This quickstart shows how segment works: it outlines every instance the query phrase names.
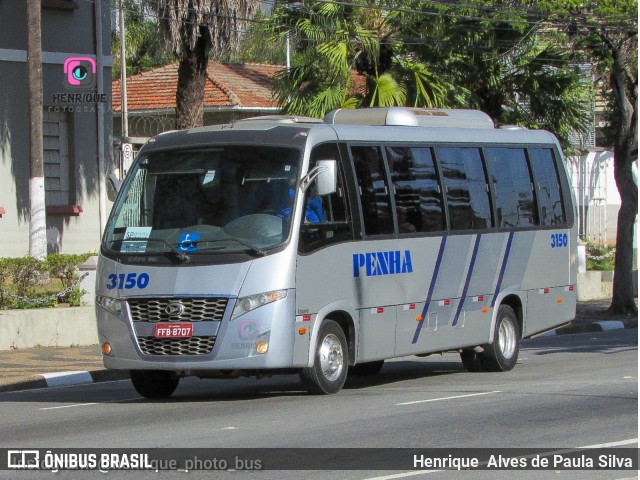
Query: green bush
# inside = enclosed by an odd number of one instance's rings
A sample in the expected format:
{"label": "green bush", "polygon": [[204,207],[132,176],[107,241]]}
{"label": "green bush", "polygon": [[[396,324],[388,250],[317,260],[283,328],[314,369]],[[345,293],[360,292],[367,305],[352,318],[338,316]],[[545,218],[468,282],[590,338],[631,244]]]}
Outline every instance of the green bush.
{"label": "green bush", "polygon": [[77,267],[93,254],[72,255],[68,254],[51,254],[44,262],[31,257],[15,258],[0,258],[0,309],[8,309],[12,308],[23,309],[53,307],[60,303],[67,303],[72,306],[79,306],[81,296],[85,292],[74,286],[66,295],[59,295],[59,293],[73,286],[79,279]]}
{"label": "green bush", "polygon": [[613,271],[615,264],[615,247],[608,247],[598,246],[591,244],[587,244],[587,270],[604,271]]}

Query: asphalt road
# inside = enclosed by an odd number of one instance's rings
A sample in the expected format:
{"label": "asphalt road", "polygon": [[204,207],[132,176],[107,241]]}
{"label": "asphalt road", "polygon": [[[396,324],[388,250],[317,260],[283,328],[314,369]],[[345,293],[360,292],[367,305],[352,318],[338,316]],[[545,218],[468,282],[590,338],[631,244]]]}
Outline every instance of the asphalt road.
{"label": "asphalt road", "polygon": [[[352,379],[337,396],[312,396],[305,394],[296,376],[280,376],[269,379],[213,380],[183,379],[174,396],[165,401],[150,401],[138,397],[128,381],[102,383],[0,394],[0,448],[220,448],[347,447],[478,448],[535,447],[550,450],[592,446],[638,447],[638,379],[637,330],[618,330],[598,333],[545,337],[523,342],[517,367],[510,373],[469,373],[463,370],[457,354],[423,358],[412,357],[388,362],[376,377]],[[243,479],[315,478],[384,479],[401,478],[434,479],[559,478],[558,471],[383,471],[298,472],[292,471],[233,472],[80,472],[29,472],[0,471],[0,478],[234,478]],[[561,478],[625,479],[637,477],[636,471],[561,471]]]}

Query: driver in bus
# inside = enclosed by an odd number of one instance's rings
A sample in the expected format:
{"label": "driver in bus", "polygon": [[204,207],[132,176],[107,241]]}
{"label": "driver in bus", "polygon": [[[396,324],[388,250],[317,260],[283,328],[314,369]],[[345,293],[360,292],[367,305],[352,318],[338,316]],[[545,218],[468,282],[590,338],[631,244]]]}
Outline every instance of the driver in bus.
{"label": "driver in bus", "polygon": [[[323,208],[323,201],[321,196],[315,195],[308,197],[305,208],[305,223],[321,223],[325,222],[325,218]],[[290,202],[292,202],[295,195],[295,191],[296,181],[295,177],[291,177],[290,186],[288,190],[288,197]],[[280,209],[278,216],[282,218],[288,217],[291,213],[290,203],[284,208]],[[309,194],[316,187],[313,184],[308,190]]]}

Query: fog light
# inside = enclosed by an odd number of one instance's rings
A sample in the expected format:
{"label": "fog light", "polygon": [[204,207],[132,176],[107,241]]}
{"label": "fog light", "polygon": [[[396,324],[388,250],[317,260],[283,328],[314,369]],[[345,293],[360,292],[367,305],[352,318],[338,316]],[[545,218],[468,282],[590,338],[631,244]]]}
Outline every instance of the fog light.
{"label": "fog light", "polygon": [[262,341],[263,342],[259,342],[256,347],[256,351],[261,354],[264,354],[268,352],[269,346],[268,342]]}
{"label": "fog light", "polygon": [[110,355],[112,351],[112,348],[109,342],[106,342],[102,344],[101,348],[104,355]]}

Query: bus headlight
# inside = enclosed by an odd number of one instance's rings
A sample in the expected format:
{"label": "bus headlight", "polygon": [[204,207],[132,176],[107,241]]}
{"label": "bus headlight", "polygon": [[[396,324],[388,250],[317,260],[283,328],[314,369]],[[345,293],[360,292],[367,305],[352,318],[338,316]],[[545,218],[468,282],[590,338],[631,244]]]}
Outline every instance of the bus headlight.
{"label": "bus headlight", "polygon": [[121,300],[116,299],[99,295],[96,295],[96,304],[97,304],[112,314],[118,317],[121,317],[123,309]]}
{"label": "bus headlight", "polygon": [[231,321],[237,317],[264,305],[286,298],[287,294],[287,290],[278,290],[239,298],[234,308],[231,318]]}

